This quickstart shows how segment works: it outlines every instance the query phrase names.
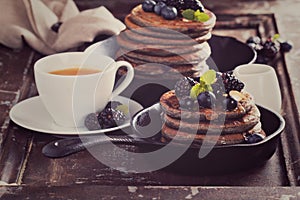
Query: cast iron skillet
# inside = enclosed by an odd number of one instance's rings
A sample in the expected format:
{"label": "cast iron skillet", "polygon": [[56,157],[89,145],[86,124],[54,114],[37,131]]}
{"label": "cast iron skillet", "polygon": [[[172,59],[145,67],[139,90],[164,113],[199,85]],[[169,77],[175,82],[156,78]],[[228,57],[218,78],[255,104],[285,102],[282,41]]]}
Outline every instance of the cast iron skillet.
{"label": "cast iron skillet", "polygon": [[[175,161],[165,168],[167,169],[182,173],[205,174],[212,174],[225,173],[254,167],[262,164],[268,160],[274,153],[277,147],[279,137],[283,130],[285,125],[284,119],[278,113],[259,106],[258,107],[261,113],[262,128],[266,133],[267,137],[260,142],[252,144],[239,144],[215,146],[209,154],[203,158],[199,158],[199,150],[202,144],[193,144]],[[43,149],[43,154],[49,157],[54,157],[54,158],[66,156],[92,146],[104,144],[108,142],[136,145],[144,152],[150,152],[158,150],[169,144],[161,140],[160,128],[162,125],[160,105],[157,103],[150,107],[142,110],[133,117],[132,122],[132,135],[111,135],[107,137],[103,135],[89,136],[85,136],[78,138],[71,138],[61,139],[48,144]],[[175,142],[172,147],[175,152],[177,148],[186,148],[184,144]],[[148,123],[140,125],[141,116],[145,116],[147,112],[148,118]],[[145,137],[145,135],[152,135],[149,137]],[[152,165],[150,161],[148,165]],[[202,148],[206,148],[204,145]]]}
{"label": "cast iron skillet", "polygon": [[[258,105],[258,107],[261,113],[261,121],[263,130],[266,132],[267,137],[260,142],[252,144],[242,143],[244,144],[238,144],[215,146],[209,154],[205,157],[200,159],[198,155],[201,144],[192,144],[182,156],[166,168],[182,173],[211,174],[222,173],[235,171],[254,167],[262,164],[268,160],[274,153],[277,147],[279,137],[285,126],[285,122],[282,116],[275,112]],[[147,129],[136,124],[138,120],[143,113],[148,112],[152,113],[151,117],[156,125],[158,125],[157,118],[160,118],[155,109],[158,104],[139,112],[132,120],[132,126],[133,130],[136,135],[144,135]],[[157,135],[154,137],[145,139],[151,144],[151,140],[158,140]],[[147,148],[151,149],[155,149],[155,145],[148,145]],[[174,143],[175,148],[181,148],[182,145]],[[204,145],[202,148],[206,148]]]}

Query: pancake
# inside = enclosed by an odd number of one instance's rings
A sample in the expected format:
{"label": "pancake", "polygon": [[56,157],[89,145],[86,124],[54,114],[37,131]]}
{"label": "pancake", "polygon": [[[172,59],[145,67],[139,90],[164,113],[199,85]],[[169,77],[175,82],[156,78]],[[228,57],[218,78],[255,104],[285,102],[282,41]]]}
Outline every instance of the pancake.
{"label": "pancake", "polygon": [[[137,77],[141,79],[154,80],[158,80],[165,79],[172,80],[181,78],[183,76],[194,77],[198,77],[206,71],[208,70],[208,67],[204,61],[204,63],[200,63],[199,66],[189,65],[191,64],[185,65],[176,65],[170,66],[162,64],[156,63],[145,63],[141,64],[141,63],[136,64],[133,60],[128,60],[125,56],[121,56],[116,59],[117,61],[121,60],[126,61],[131,63],[134,68],[135,72],[135,77]],[[126,74],[126,72],[122,73],[120,74]]]}
{"label": "pancake", "polygon": [[200,119],[200,121],[208,120],[212,120],[226,117],[226,119],[235,119],[243,117],[248,112],[251,110],[254,104],[254,100],[252,96],[248,93],[243,91],[243,95],[247,98],[238,103],[238,107],[235,110],[231,111],[227,111],[207,109],[203,108],[198,111],[195,111],[197,112],[180,109],[180,107],[179,102],[175,94],[174,90],[173,90],[163,94],[160,99],[160,103],[162,108],[167,114],[169,116],[173,118],[180,119]]}
{"label": "pancake", "polygon": [[[188,140],[194,139],[193,140],[194,143],[201,143],[205,140],[209,142],[215,143],[219,145],[237,144],[245,142],[245,136],[248,134],[252,134],[255,132],[253,131],[246,132],[242,133],[226,134],[219,135],[209,134],[210,135],[202,134],[193,134],[181,130],[177,130],[169,127],[165,124],[163,124],[161,132],[163,137],[168,140],[172,140],[176,137],[177,141],[183,143]],[[265,132],[261,129],[258,133],[262,135],[262,136],[266,136]]]}
{"label": "pancake", "polygon": [[163,93],[160,99],[160,103],[162,110],[162,114],[163,124],[161,132],[164,138],[168,140],[172,140],[176,138],[180,142],[184,142],[193,139],[193,142],[198,143],[202,143],[204,140],[215,143],[218,145],[243,143],[251,134],[259,134],[263,137],[265,137],[265,133],[262,129],[260,119],[260,112],[255,104],[252,96],[247,91],[241,91],[240,94],[241,99],[237,103],[237,107],[231,111],[224,110],[223,108],[216,106],[214,109],[208,108],[197,107],[197,109],[189,110],[180,108],[179,102],[174,90]]}
{"label": "pancake", "polygon": [[216,21],[216,17],[212,12],[207,9],[205,9],[205,13],[209,15],[210,17],[209,21],[203,22],[199,22],[187,20],[183,20],[183,19],[178,17],[174,20],[166,20],[159,16],[154,13],[144,12],[141,5],[139,5],[132,9],[131,14],[128,15],[128,18],[137,25],[143,27],[158,27],[166,29],[171,29],[185,34],[194,33],[199,33],[201,37],[201,35],[204,35],[200,33],[204,32],[211,31],[214,26]]}
{"label": "pancake", "polygon": [[[188,37],[192,38],[196,38],[203,35],[197,33],[189,33],[189,35],[183,34],[182,33],[169,30],[168,31],[164,30],[163,32],[161,28],[153,27],[142,27],[136,24],[129,19],[129,16],[126,16],[125,19],[125,23],[128,29],[129,29],[134,32],[147,36],[152,37],[155,35],[155,37],[170,39],[170,38],[175,39],[185,39]],[[205,32],[204,33],[205,35]]]}
{"label": "pancake", "polygon": [[126,35],[126,34],[121,33],[117,38],[118,43],[123,50],[124,48],[124,51],[133,51],[133,50],[141,54],[160,56],[169,56],[175,54],[181,55],[182,54],[186,54],[198,52],[203,50],[208,51],[210,51],[209,43],[205,42],[200,44],[198,43],[193,44],[195,45],[191,45],[183,46],[182,44],[178,45],[174,45],[167,44],[169,45],[164,45],[160,43],[152,44],[148,44],[141,42],[137,42],[133,40],[130,40]]}
{"label": "pancake", "polygon": [[[138,65],[142,65],[150,63],[154,63],[158,64],[165,65],[172,67],[175,67],[179,65],[181,66],[184,65],[189,65],[189,64],[194,66],[199,62],[195,61],[188,61],[184,59],[179,57],[177,58],[173,57],[169,57],[169,59],[166,58],[166,59],[158,57],[153,56],[151,57],[146,57],[141,55],[141,57],[135,57],[127,53],[125,54],[120,53],[125,59],[131,63],[134,63]],[[154,59],[151,61],[147,61],[148,59],[152,59],[150,58]],[[118,56],[116,57],[119,57],[119,54],[117,54]]]}
{"label": "pancake", "polygon": [[164,117],[165,124],[172,128],[177,129],[181,128],[180,129],[188,132],[197,133],[205,133],[209,130],[212,132],[221,132],[225,134],[231,134],[243,132],[246,132],[251,129],[257,124],[260,122],[260,113],[257,107],[254,105],[250,111],[242,117],[241,118],[233,119],[213,120],[210,121],[206,120],[200,120],[198,121],[185,119],[183,120],[173,118],[165,114]]}
{"label": "pancake", "polygon": [[206,41],[210,39],[212,36],[211,32],[205,32],[204,36],[200,34],[196,37],[192,38],[187,36],[184,38],[179,39],[175,38],[166,38],[154,37],[157,35],[147,36],[149,35],[144,35],[134,31],[128,30],[124,32],[123,32],[129,39],[134,41],[143,43],[148,44],[155,44],[170,45],[185,46],[195,45],[197,43],[195,42],[201,43]]}
{"label": "pancake", "polygon": [[125,34],[127,38],[131,40],[139,43],[150,44],[158,44],[162,45],[173,46],[175,45],[179,47],[182,46],[188,46],[197,44],[196,41],[189,37],[179,39],[167,38],[163,38],[155,37],[155,35],[151,36],[143,35],[130,30],[126,30],[128,31],[125,31],[121,34]]}
{"label": "pancake", "polygon": [[173,54],[169,56],[156,56],[152,55],[140,54],[139,52],[133,51],[128,52],[121,49],[120,50],[117,55],[123,55],[127,58],[133,62],[142,64],[147,63],[156,63],[165,64],[170,66],[183,65],[195,65],[202,61],[203,60],[208,58],[210,54],[210,50],[209,52],[205,51],[201,51],[193,53],[176,55],[177,54]]}
{"label": "pancake", "polygon": [[[211,48],[207,42],[212,36],[211,32],[216,22],[216,16],[209,10],[204,11],[211,17],[205,22],[194,21],[185,19],[181,17],[177,17],[173,20],[166,20],[163,17],[151,12],[144,12],[140,4],[132,9],[130,14],[125,17],[125,22],[127,29],[120,34],[117,38],[120,48],[120,50],[117,55],[121,59],[128,61],[136,68],[136,77],[149,79],[152,75],[153,80],[164,79],[178,79],[180,74],[186,76],[195,77],[199,76],[208,69],[206,62],[211,53]],[[149,63],[154,63],[168,66],[167,68],[156,65],[144,66]]]}

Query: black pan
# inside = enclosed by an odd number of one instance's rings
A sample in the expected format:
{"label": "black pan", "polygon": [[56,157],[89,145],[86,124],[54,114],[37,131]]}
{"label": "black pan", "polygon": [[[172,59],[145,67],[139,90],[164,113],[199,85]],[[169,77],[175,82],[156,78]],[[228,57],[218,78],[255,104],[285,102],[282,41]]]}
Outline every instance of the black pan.
{"label": "black pan", "polygon": [[[199,158],[199,152],[200,148],[211,148],[209,147],[201,146],[201,144],[192,144],[180,158],[167,167],[167,169],[176,171],[182,173],[200,173],[208,174],[223,173],[251,168],[264,163],[273,155],[277,147],[279,137],[285,126],[285,122],[282,116],[275,112],[265,108],[258,106],[261,113],[262,128],[266,133],[267,137],[260,142],[252,144],[242,143],[244,144],[239,144],[215,146],[209,154],[203,158]],[[142,135],[149,134],[146,129],[138,125],[137,124],[138,118],[146,112],[152,111],[155,107],[151,107],[138,113],[132,120],[132,125],[134,132],[138,135]],[[160,118],[159,114],[152,114],[150,118],[154,118],[154,122],[157,126],[157,119]],[[153,144],[144,147],[149,151],[157,149]],[[174,148],[181,148],[182,145],[174,143]],[[146,140],[151,144],[152,137]],[[156,111],[151,113],[157,113]],[[157,136],[155,140],[158,140]]]}
{"label": "black pan", "polygon": [[[277,147],[279,137],[283,130],[285,125],[284,119],[277,113],[262,107],[258,106],[261,113],[262,128],[266,133],[267,137],[263,140],[257,143],[251,144],[239,144],[215,146],[204,158],[199,158],[199,152],[200,148],[209,148],[198,144],[191,144],[190,146],[180,143],[172,143],[172,152],[176,152],[185,149],[183,154],[164,169],[175,171],[180,173],[207,174],[213,174],[226,173],[255,167],[264,163],[273,155]],[[103,135],[89,136],[85,136],[78,138],[71,138],[61,139],[48,144],[43,149],[44,155],[55,158],[62,157],[75,153],[89,147],[110,142],[135,145],[139,148],[141,152],[147,152],[158,151],[171,143],[163,142],[160,131],[162,123],[160,106],[158,102],[152,106],[141,111],[134,116],[132,120],[132,133],[130,136],[126,135],[111,135],[108,137]],[[140,118],[147,115],[148,122],[145,124],[140,124]],[[151,165],[151,161],[149,161],[148,165]]]}

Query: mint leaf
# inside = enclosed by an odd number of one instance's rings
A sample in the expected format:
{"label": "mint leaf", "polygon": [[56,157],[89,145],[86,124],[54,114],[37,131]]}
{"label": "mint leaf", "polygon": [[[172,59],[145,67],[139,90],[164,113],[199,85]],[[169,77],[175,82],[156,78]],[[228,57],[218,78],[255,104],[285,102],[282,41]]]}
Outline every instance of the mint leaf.
{"label": "mint leaf", "polygon": [[208,91],[213,92],[212,84],[215,83],[216,79],[216,71],[212,70],[209,70],[203,74],[200,78],[199,83],[196,84],[191,88],[190,93],[190,97],[194,99],[197,99],[198,95],[203,92]]}
{"label": "mint leaf", "polygon": [[200,80],[204,81],[206,85],[210,85],[214,83],[216,80],[216,72],[213,70],[209,70],[205,72],[200,78]]}
{"label": "mint leaf", "polygon": [[190,97],[194,99],[197,99],[197,96],[201,93],[205,91],[206,91],[205,83],[203,82],[199,82],[201,83],[198,83],[192,87],[190,93]]}
{"label": "mint leaf", "polygon": [[272,38],[272,39],[273,42],[277,41],[280,37],[280,35],[279,34],[275,34]]}
{"label": "mint leaf", "polygon": [[189,20],[194,20],[194,15],[195,11],[191,9],[187,9],[183,11],[182,14],[183,17]]}
{"label": "mint leaf", "polygon": [[201,86],[200,83],[198,83],[194,85],[191,89],[190,93],[190,97],[194,99],[197,99],[197,96],[201,93],[199,91],[201,90]]}
{"label": "mint leaf", "polygon": [[213,92],[213,89],[211,85],[205,85],[205,91],[208,91]]}
{"label": "mint leaf", "polygon": [[274,35],[273,38],[274,41],[278,40],[280,37],[280,35],[278,33]]}
{"label": "mint leaf", "polygon": [[201,22],[205,22],[209,20],[210,16],[209,18],[209,15],[203,12],[202,13],[199,9],[195,12],[194,13],[194,20]]}

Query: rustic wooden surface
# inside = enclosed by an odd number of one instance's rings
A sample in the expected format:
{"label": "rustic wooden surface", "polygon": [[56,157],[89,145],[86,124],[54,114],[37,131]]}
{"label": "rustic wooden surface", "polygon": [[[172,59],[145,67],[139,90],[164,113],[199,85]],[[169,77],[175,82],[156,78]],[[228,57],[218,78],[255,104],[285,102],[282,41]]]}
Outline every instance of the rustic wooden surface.
{"label": "rustic wooden surface", "polygon": [[[87,150],[61,159],[51,159],[44,157],[41,153],[41,148],[56,137],[31,131],[20,127],[11,122],[8,116],[10,108],[18,102],[22,100],[37,94],[33,78],[32,65],[41,56],[26,46],[21,50],[12,50],[0,45],[0,156],[0,193],[3,199],[82,199],[88,196],[92,199],[99,199],[99,195],[106,199],[134,199],[138,198],[159,199],[242,199],[265,197],[261,199],[295,199],[300,198],[299,189],[293,186],[299,186],[300,166],[299,147],[299,104],[300,98],[299,71],[297,67],[300,63],[300,57],[297,48],[300,44],[297,40],[299,29],[293,28],[299,25],[300,20],[294,18],[300,5],[296,0],[290,1],[235,1],[234,5],[229,0],[219,1],[202,1],[217,14],[218,23],[214,31],[215,34],[233,36],[244,42],[250,35],[257,34],[266,37],[278,32],[283,36],[294,42],[294,50],[286,55],[280,55],[274,65],[279,76],[283,97],[283,108],[282,113],[287,122],[287,127],[282,135],[280,143],[275,154],[265,165],[245,171],[229,174],[210,176],[191,176],[176,174],[163,170],[141,174],[123,173],[106,167],[90,155]],[[115,16],[122,19],[139,0],[125,1],[74,0],[78,6],[82,10],[103,5],[110,9]],[[135,148],[129,145],[124,148]]]}

